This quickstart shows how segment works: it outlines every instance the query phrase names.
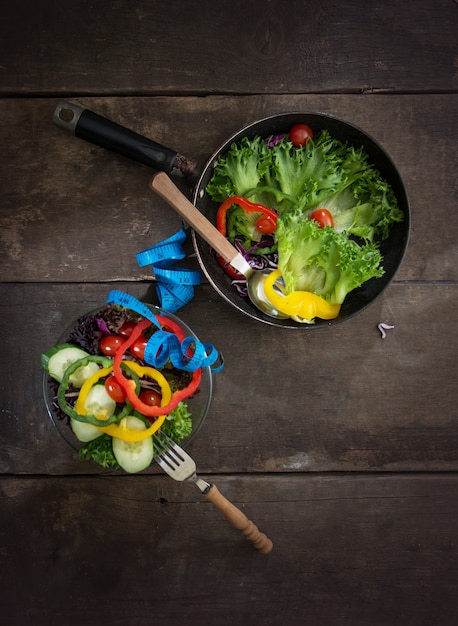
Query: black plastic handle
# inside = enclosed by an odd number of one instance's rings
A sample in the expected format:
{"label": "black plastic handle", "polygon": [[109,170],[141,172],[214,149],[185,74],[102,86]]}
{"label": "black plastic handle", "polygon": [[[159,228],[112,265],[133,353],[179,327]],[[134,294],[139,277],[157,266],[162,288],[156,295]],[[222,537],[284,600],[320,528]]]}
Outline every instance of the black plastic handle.
{"label": "black plastic handle", "polygon": [[121,154],[153,168],[171,174],[177,174],[186,178],[193,183],[197,180],[197,168],[195,164],[176,152],[162,145],[93,112],[71,103],[61,101],[53,114],[53,120],[56,126],[72,133],[76,136],[101,147]]}

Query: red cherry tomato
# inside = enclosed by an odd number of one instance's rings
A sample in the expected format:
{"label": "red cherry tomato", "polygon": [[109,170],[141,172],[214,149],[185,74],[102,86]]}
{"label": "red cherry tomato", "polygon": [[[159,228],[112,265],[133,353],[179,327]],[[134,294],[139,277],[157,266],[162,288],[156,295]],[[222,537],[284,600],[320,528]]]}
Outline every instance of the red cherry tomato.
{"label": "red cherry tomato", "polygon": [[276,221],[269,215],[261,215],[257,220],[255,226],[258,231],[263,234],[272,234],[276,229]]}
{"label": "red cherry tomato", "polygon": [[99,346],[100,350],[104,355],[109,356],[113,356],[119,347],[124,343],[125,339],[118,335],[107,335],[101,338]]}
{"label": "red cherry tomato", "polygon": [[126,337],[130,337],[131,334],[136,325],[136,323],[132,321],[127,321],[119,328],[118,332],[121,336]]}
{"label": "red cherry tomato", "polygon": [[313,138],[313,133],[312,129],[308,126],[304,124],[297,124],[291,128],[289,135],[291,141],[295,147],[305,146],[308,141]]}
{"label": "red cherry tomato", "polygon": [[159,392],[152,390],[144,390],[140,392],[139,397],[140,401],[149,406],[160,406],[162,398]]}
{"label": "red cherry tomato", "polygon": [[331,214],[327,209],[322,208],[316,210],[311,214],[311,218],[319,224],[322,229],[326,226],[334,227],[334,223],[333,218]]}
{"label": "red cherry tomato", "polygon": [[227,274],[232,278],[236,280],[243,280],[245,277],[227,262],[218,254],[216,254],[216,257],[218,262]]}
{"label": "red cherry tomato", "polygon": [[130,348],[130,351],[138,358],[142,360],[144,360],[144,355],[146,346],[148,342],[148,341],[145,337],[141,336],[137,339],[136,339]]}
{"label": "red cherry tomato", "polygon": [[127,397],[125,391],[113,375],[111,375],[105,379],[105,388],[108,394],[115,402],[120,403],[124,403]]}

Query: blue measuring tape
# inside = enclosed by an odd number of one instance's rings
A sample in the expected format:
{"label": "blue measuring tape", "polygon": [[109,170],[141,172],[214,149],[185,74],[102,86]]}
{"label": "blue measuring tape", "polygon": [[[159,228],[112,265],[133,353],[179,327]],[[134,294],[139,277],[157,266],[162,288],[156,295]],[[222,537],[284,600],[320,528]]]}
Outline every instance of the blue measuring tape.
{"label": "blue measuring tape", "polygon": [[[220,372],[224,366],[224,361],[216,348],[211,344],[202,342],[194,337],[186,337],[181,343],[176,334],[164,330],[154,313],[145,304],[129,294],[116,290],[111,290],[108,295],[106,302],[129,308],[156,325],[158,329],[149,339],[145,348],[144,360],[151,366],[162,369],[169,359],[176,368],[186,371],[192,372],[200,368],[210,366],[213,372]],[[219,360],[220,362],[217,366],[211,367]]]}
{"label": "blue measuring tape", "polygon": [[187,237],[185,231],[182,227],[177,233],[157,244],[136,254],[137,263],[141,266],[152,265],[153,273],[157,282],[156,291],[162,308],[172,312],[176,312],[194,297],[194,286],[201,283],[201,273],[197,270],[175,267],[175,263],[186,256],[182,246]]}

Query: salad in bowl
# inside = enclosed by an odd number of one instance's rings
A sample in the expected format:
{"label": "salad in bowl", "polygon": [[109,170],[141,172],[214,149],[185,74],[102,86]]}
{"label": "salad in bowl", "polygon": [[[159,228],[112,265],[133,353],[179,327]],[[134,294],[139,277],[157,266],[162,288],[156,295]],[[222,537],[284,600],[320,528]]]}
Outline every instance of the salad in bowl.
{"label": "salad in bowl", "polygon": [[410,211],[406,192],[397,168],[383,148],[364,131],[333,116],[320,113],[294,112],[271,116],[248,125],[228,139],[207,164],[194,193],[194,204],[233,245],[253,269],[272,272],[264,287],[266,297],[286,318],[268,316],[250,303],[245,277],[215,253],[198,234],[193,234],[197,257],[209,282],[224,299],[248,316],[269,324],[291,328],[311,329],[339,323],[360,312],[377,298],[390,283],[402,261],[408,243],[410,227]]}
{"label": "salad in bowl", "polygon": [[160,430],[181,445],[186,446],[203,424],[209,409],[212,393],[212,373],[223,368],[220,356],[212,344],[203,344],[191,330],[173,314],[153,305],[147,305],[124,293],[112,291],[106,304],[81,316],[69,326],[53,346],[42,353],[41,364],[44,371],[43,392],[49,416],[66,442],[77,450],[81,459],[90,460],[106,468],[121,469],[129,473],[141,472],[154,463],[154,434]]}

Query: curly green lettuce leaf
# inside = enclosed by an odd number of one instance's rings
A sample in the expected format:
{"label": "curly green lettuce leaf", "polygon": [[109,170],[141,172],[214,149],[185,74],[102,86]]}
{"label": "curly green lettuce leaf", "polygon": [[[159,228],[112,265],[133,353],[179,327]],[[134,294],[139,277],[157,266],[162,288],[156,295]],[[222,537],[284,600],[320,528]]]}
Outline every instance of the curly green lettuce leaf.
{"label": "curly green lettuce leaf", "polygon": [[[336,230],[357,236],[370,243],[377,236],[384,238],[388,236],[391,225],[404,219],[404,213],[399,209],[393,190],[376,169],[368,164],[368,157],[363,148],[357,149],[333,138],[326,129],[302,147],[294,147],[287,135],[274,145],[268,146],[259,136],[251,140],[245,138],[238,144],[232,144],[229,151],[218,159],[214,173],[207,187],[207,192],[215,201],[222,202],[232,195],[242,195],[271,208],[276,208],[280,214],[288,210],[301,210],[309,217],[315,208],[326,208],[332,213]],[[241,224],[238,233],[248,239],[251,224]]]}
{"label": "curly green lettuce leaf", "polygon": [[322,131],[316,139],[308,142],[303,147],[297,148],[293,146],[291,142],[285,139],[272,148],[271,157],[272,157],[271,178],[278,186],[282,195],[282,200],[279,204],[280,212],[289,208],[297,208],[305,210],[310,207],[314,207],[338,191],[350,185],[366,167],[366,158],[362,150],[354,150],[330,136],[329,131]]}
{"label": "curly green lettuce leaf", "polygon": [[120,467],[114,455],[112,447],[112,438],[106,434],[102,434],[101,436],[83,445],[79,451],[79,458],[82,460],[88,460],[96,463],[107,469],[108,468],[119,469]]}
{"label": "curly green lettuce leaf", "polygon": [[252,141],[245,137],[238,144],[233,143],[227,153],[219,157],[214,169],[213,175],[206,188],[207,193],[216,201],[220,203],[232,196],[245,196],[252,195],[251,200],[255,202],[262,202],[250,193],[263,183],[263,177],[269,165],[269,149],[261,138],[257,136]]}
{"label": "curly green lettuce leaf", "polygon": [[371,243],[360,245],[343,233],[338,233],[331,227],[322,228],[314,221],[303,217],[302,211],[298,209],[281,216],[278,221],[277,232],[279,261],[278,266],[283,276],[286,294],[295,291],[310,291],[324,298],[331,304],[342,304],[347,294],[359,287],[368,280],[382,276],[384,272],[381,265],[382,257],[376,246]]}
{"label": "curly green lettuce leaf", "polygon": [[397,201],[391,186],[382,178],[377,170],[367,167],[352,184],[320,202],[320,208],[325,208],[333,215],[334,227],[337,232],[346,232],[367,241],[373,241],[376,236],[385,239],[389,236],[390,228],[394,223],[403,221],[404,213],[399,209]]}
{"label": "curly green lettuce leaf", "polygon": [[180,402],[172,412],[168,414],[161,428],[162,432],[167,435],[177,443],[179,443],[184,439],[190,436],[192,432],[192,419],[186,403]]}

